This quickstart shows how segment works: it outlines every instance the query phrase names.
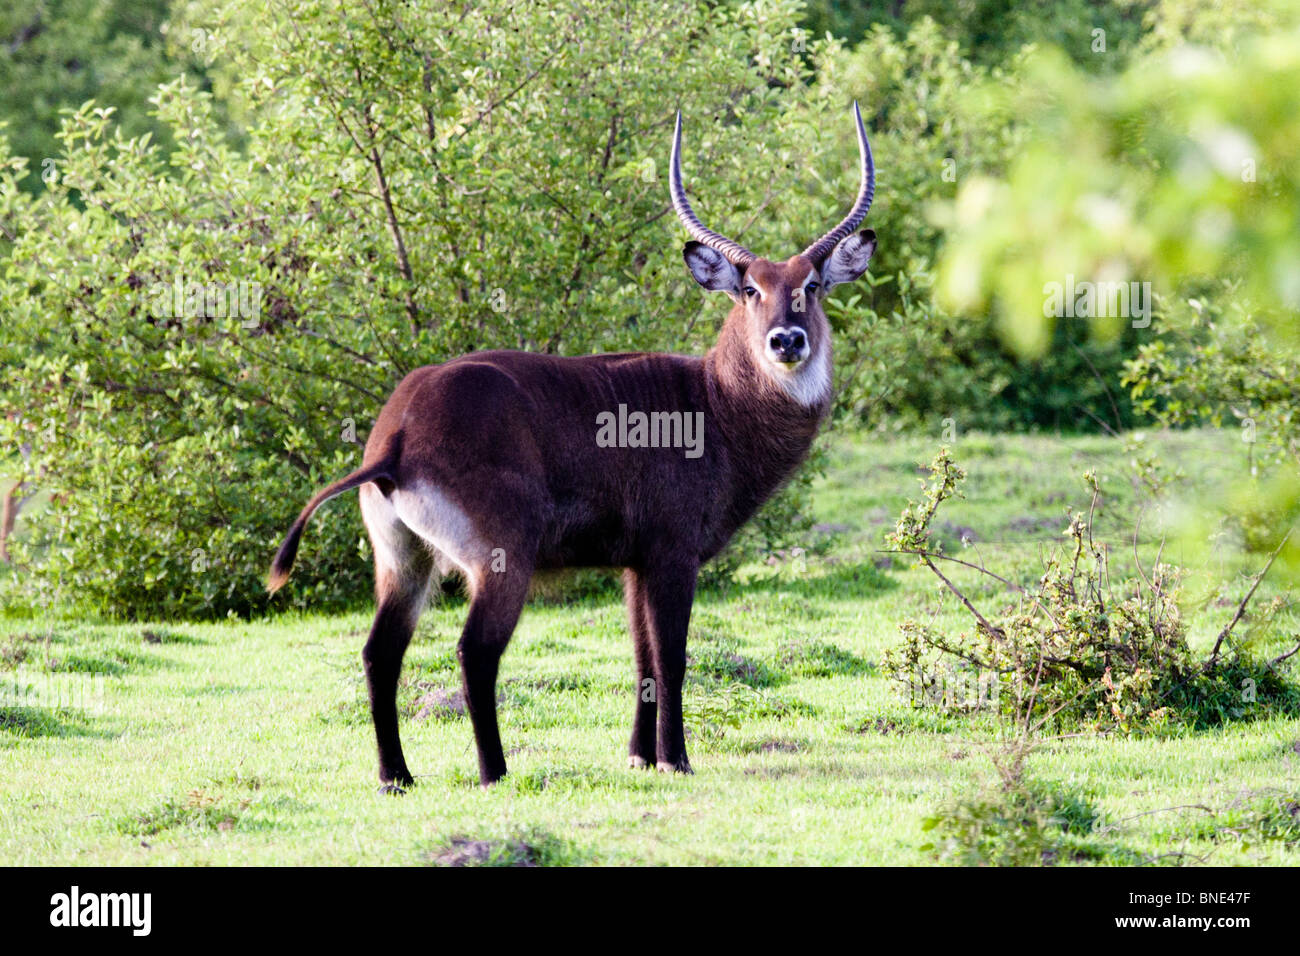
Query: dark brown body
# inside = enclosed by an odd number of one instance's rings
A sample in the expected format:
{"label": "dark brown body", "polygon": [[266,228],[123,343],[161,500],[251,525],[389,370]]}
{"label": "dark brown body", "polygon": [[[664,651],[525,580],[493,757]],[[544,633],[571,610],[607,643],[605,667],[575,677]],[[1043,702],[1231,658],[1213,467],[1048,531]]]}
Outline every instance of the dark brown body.
{"label": "dark brown body", "polygon": [[[380,415],[365,454],[364,465],[385,464],[397,488],[430,480],[472,515],[494,514],[491,545],[538,569],[584,566],[637,566],[669,542],[676,556],[688,555],[701,563],[713,557],[805,456],[827,405],[806,409],[775,393],[761,416],[753,395],[729,396],[705,370],[712,359],[643,353],[568,358],[516,352],[485,352],[413,371],[399,386]],[[597,417],[621,405],[632,411],[702,414],[703,432],[699,457],[687,457],[685,448],[599,447]]]}
{"label": "dark brown body", "polygon": [[[415,371],[401,384],[381,414],[365,462],[386,462],[396,489],[432,482],[473,519],[488,549],[475,568],[473,555],[460,556],[475,598],[459,652],[464,663],[465,690],[479,742],[482,779],[488,783],[506,772],[493,711],[497,666],[536,569],[582,566],[623,566],[637,662],[633,762],[689,770],[681,721],[681,683],[685,666],[686,635],[698,566],[716,553],[806,455],[826,405],[806,410],[773,390],[761,415],[752,390],[734,396],[707,370],[717,359],[640,354],[564,358],[494,351]],[[621,405],[630,411],[704,413],[700,457],[688,459],[685,448],[598,447],[597,417]],[[397,754],[392,779],[410,778]],[[645,679],[655,680],[653,695],[642,694]],[[656,720],[661,707],[660,744],[656,747]],[[404,634],[384,639],[404,644]]]}

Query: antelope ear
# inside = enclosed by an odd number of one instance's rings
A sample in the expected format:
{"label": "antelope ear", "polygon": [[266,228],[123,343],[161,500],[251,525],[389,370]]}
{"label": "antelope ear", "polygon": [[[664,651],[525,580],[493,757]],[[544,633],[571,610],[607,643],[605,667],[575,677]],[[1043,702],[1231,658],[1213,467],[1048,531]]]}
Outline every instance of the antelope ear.
{"label": "antelope ear", "polygon": [[868,264],[876,249],[876,236],[873,230],[867,229],[846,237],[837,244],[827,257],[820,270],[824,288],[828,289],[835,285],[857,280],[866,270]]}
{"label": "antelope ear", "polygon": [[722,291],[736,299],[740,293],[741,271],[718,251],[697,241],[690,241],[685,244],[683,251],[684,260],[696,281],[704,288],[711,291]]}

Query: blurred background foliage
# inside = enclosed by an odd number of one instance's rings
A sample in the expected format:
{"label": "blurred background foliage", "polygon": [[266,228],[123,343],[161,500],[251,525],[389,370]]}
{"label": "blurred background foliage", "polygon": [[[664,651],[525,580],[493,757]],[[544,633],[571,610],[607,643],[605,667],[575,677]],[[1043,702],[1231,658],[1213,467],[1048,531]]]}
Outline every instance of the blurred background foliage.
{"label": "blurred background foliage", "polygon": [[[685,178],[702,219],[764,254],[782,258],[837,221],[857,188],[849,102],[862,102],[880,172],[871,223],[882,239],[869,281],[842,289],[828,307],[837,335],[837,424],[880,430],[962,428],[1077,431],[1248,421],[1270,489],[1243,504],[1265,547],[1296,520],[1298,362],[1300,37],[1291,0],[844,2],[840,0],[631,3],[597,0],[423,4],[329,0],[37,0],[0,14],[0,491],[19,480],[24,498],[0,599],[12,607],[64,606],[133,617],[243,615],[265,608],[261,578],[279,537],[311,490],[356,466],[369,424],[397,379],[414,367],[497,346],[569,354],[628,349],[705,351],[727,309],[688,280],[663,175],[674,107],[685,111]],[[356,603],[370,588],[357,509],[337,504],[313,528],[286,602],[318,608]],[[1151,281],[1156,298],[1152,325],[1044,316],[1045,284],[1069,276]],[[246,284],[262,290],[256,323],[209,315],[160,318],[153,307],[160,286]],[[812,466],[767,509],[720,567],[791,545],[807,527],[805,502]]]}

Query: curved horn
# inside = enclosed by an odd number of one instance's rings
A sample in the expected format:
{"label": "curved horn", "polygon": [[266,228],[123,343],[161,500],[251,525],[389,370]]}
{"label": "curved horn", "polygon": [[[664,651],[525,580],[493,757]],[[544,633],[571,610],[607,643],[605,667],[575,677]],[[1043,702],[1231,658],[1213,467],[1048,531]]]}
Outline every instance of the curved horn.
{"label": "curved horn", "polygon": [[737,267],[744,268],[757,258],[754,254],[730,239],[706,228],[695,215],[687,199],[682,183],[680,160],[682,117],[678,109],[671,155],[669,178],[670,194],[673,207],[679,219],[695,239],[719,252]]}
{"label": "curved horn", "polygon": [[840,241],[853,232],[866,216],[873,200],[875,181],[874,161],[859,107],[855,100],[854,109],[861,163],[861,185],[852,209],[846,217],[833,229],[808,247],[801,255],[816,263],[820,262]]}

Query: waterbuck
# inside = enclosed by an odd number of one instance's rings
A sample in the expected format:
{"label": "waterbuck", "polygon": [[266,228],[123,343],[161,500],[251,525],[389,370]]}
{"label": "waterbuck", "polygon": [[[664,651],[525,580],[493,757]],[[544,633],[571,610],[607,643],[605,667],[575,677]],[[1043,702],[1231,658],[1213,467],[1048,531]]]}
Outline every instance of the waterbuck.
{"label": "waterbuck", "polygon": [[629,752],[631,766],[690,773],[681,715],[688,626],[698,571],[790,476],[804,458],[831,404],[831,332],[820,302],[829,288],[861,277],[876,247],[873,230],[855,231],[867,214],[874,193],[874,163],[861,115],[854,103],[862,182],[851,212],[829,232],[783,263],[764,259],[701,224],[689,205],[680,177],[681,115],[677,116],[670,163],[671,205],[694,240],[684,246],[685,263],[700,286],[727,294],[734,302],[714,347],[703,357],[642,353],[562,357],[511,351],[479,352],[413,371],[402,380],[380,413],[367,442],[362,467],[314,495],[293,524],[273,561],[268,584],[273,593],[288,577],[306,521],[325,500],[356,487],[374,555],[377,611],[362,653],[377,741],[381,789],[396,793],[413,782],[401,748],[395,699],[400,666],[435,572],[460,571],[467,583],[471,605],[457,649],[484,787],[503,777],[507,769],[498,730],[495,691],[499,660],[512,635],[536,570],[578,566],[623,567],[626,603],[635,650],[637,694]]}

